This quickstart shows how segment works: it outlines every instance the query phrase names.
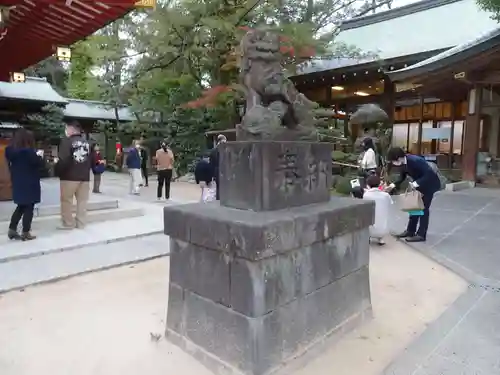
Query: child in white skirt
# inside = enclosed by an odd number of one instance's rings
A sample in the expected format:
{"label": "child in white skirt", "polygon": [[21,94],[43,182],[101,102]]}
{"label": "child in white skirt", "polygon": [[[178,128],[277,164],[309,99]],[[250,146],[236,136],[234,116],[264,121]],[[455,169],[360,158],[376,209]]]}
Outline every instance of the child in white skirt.
{"label": "child in white skirt", "polygon": [[380,245],[384,245],[385,243],[383,239],[389,232],[389,219],[390,207],[393,202],[389,194],[380,188],[380,178],[376,175],[371,175],[366,180],[367,187],[364,192],[363,197],[364,200],[371,200],[375,202],[375,222],[370,228],[370,240],[373,240]]}

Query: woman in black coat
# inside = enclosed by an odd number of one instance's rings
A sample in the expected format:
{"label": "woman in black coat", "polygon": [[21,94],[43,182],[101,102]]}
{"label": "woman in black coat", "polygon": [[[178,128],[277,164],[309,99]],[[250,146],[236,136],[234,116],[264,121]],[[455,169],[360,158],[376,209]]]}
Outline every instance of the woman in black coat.
{"label": "woman in black coat", "polygon": [[[41,201],[40,171],[43,165],[42,153],[35,150],[35,143],[33,133],[24,129],[20,129],[15,134],[11,145],[6,148],[5,156],[8,162],[11,178],[12,185],[13,201],[17,206],[11,217],[8,234],[8,239],[16,239],[25,241],[36,239],[31,233],[31,226],[33,218],[34,206]],[[22,232],[21,236],[17,231],[17,227],[22,218]]]}

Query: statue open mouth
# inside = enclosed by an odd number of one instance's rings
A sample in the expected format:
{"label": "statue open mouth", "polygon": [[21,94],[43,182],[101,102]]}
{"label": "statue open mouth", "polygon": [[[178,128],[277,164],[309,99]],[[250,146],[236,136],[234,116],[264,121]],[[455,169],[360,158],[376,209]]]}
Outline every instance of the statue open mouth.
{"label": "statue open mouth", "polygon": [[293,84],[285,75],[281,64],[280,39],[278,35],[266,30],[252,30],[247,33],[242,40],[241,45],[242,56],[240,78],[246,92],[246,112],[241,123],[237,128],[237,140],[278,140],[285,141],[300,140],[317,141],[319,137],[316,127],[317,120],[314,116],[312,110],[318,107],[317,103],[311,102],[303,94],[299,93]]}

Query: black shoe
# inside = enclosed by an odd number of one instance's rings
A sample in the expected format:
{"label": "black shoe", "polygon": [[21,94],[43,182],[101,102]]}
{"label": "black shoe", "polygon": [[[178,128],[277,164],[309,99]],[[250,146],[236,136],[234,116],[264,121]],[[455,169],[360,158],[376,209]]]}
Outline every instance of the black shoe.
{"label": "black shoe", "polygon": [[415,235],[405,230],[404,232],[398,234],[394,234],[394,237],[400,239],[409,237],[413,237]]}
{"label": "black shoe", "polygon": [[22,238],[20,234],[17,231],[9,229],[8,232],[8,238],[11,240],[21,240]]}
{"label": "black shoe", "polygon": [[425,242],[426,240],[427,239],[421,236],[417,235],[415,236],[409,237],[405,239],[405,241],[410,243],[417,242]]}
{"label": "black shoe", "polygon": [[22,241],[30,241],[36,239],[36,236],[33,235],[29,232],[23,232],[23,234],[21,236]]}

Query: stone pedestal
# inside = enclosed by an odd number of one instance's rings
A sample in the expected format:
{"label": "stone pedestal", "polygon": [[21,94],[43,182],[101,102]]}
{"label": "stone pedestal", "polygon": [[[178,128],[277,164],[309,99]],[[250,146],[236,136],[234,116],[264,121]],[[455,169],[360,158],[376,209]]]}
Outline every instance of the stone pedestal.
{"label": "stone pedestal", "polygon": [[278,371],[306,353],[323,346],[347,330],[353,328],[371,314],[369,278],[369,240],[368,227],[373,223],[374,207],[372,203],[344,198],[329,198],[329,182],[331,177],[330,146],[325,144],[292,142],[236,142],[227,144],[221,151],[221,202],[169,206],[164,209],[165,234],[171,237],[170,282],[166,336],[218,374],[264,375]]}

